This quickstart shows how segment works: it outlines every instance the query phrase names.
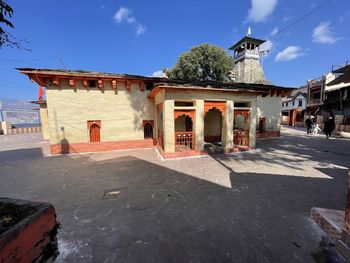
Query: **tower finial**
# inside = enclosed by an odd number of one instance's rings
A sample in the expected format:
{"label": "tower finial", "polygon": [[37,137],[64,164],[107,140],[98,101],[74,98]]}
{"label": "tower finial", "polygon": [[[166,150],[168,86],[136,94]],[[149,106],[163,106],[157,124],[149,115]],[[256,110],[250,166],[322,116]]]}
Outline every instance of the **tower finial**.
{"label": "tower finial", "polygon": [[251,34],[251,27],[249,25],[248,29],[247,34],[246,36],[250,36]]}

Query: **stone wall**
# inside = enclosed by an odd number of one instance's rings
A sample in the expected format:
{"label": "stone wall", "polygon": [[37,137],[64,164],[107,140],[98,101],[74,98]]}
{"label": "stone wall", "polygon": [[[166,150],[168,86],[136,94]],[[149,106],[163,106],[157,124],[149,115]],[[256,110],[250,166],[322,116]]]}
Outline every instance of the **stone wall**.
{"label": "stone wall", "polygon": [[262,83],[265,79],[264,73],[261,65],[258,59],[248,58],[243,59],[245,60],[241,60],[235,63],[233,70],[235,78],[235,81],[241,83]]}

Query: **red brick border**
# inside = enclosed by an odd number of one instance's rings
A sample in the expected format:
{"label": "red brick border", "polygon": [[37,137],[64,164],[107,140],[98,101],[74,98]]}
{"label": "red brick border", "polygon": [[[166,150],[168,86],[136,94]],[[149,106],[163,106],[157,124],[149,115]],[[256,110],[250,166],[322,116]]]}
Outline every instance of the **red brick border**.
{"label": "red brick border", "polygon": [[[46,251],[52,246],[57,248],[56,233],[58,225],[56,218],[55,208],[52,205],[44,203],[37,203],[11,199],[15,203],[24,204],[28,204],[38,208],[38,211],[24,219],[5,232],[0,235],[0,262],[4,263],[21,262],[38,262],[45,261],[49,258],[54,259],[57,251]],[[9,203],[10,198],[5,201]],[[1,201],[5,199],[4,197]]]}
{"label": "red brick border", "polygon": [[141,148],[153,148],[155,144],[155,139],[142,139],[140,140],[114,141],[106,142],[100,142],[82,143],[60,144],[51,144],[50,149],[52,155],[61,154],[73,153],[94,152],[106,151],[117,150],[134,149]]}

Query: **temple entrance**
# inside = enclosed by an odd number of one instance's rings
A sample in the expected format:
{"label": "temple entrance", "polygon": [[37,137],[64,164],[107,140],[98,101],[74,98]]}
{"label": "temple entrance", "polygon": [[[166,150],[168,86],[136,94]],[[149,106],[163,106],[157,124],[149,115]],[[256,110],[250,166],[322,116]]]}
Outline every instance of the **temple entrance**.
{"label": "temple entrance", "polygon": [[180,152],[194,150],[194,137],[193,126],[194,112],[182,112],[176,111],[174,112],[175,126],[175,150],[176,152]]}
{"label": "temple entrance", "polygon": [[222,137],[222,128],[223,119],[222,112],[218,109],[214,107],[214,108],[211,109],[207,111],[204,117],[204,140],[205,142],[204,147],[207,152],[212,153],[219,153],[223,152]]}

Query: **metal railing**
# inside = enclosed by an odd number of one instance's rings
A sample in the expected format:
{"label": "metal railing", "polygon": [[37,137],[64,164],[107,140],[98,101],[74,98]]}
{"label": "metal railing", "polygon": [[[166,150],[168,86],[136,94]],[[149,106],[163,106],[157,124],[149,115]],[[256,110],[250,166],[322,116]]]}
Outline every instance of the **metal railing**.
{"label": "metal railing", "polygon": [[233,136],[234,136],[233,140],[235,145],[240,146],[249,146],[249,130],[233,130]]}
{"label": "metal railing", "polygon": [[175,132],[175,150],[178,151],[184,151],[193,149],[193,132]]}

